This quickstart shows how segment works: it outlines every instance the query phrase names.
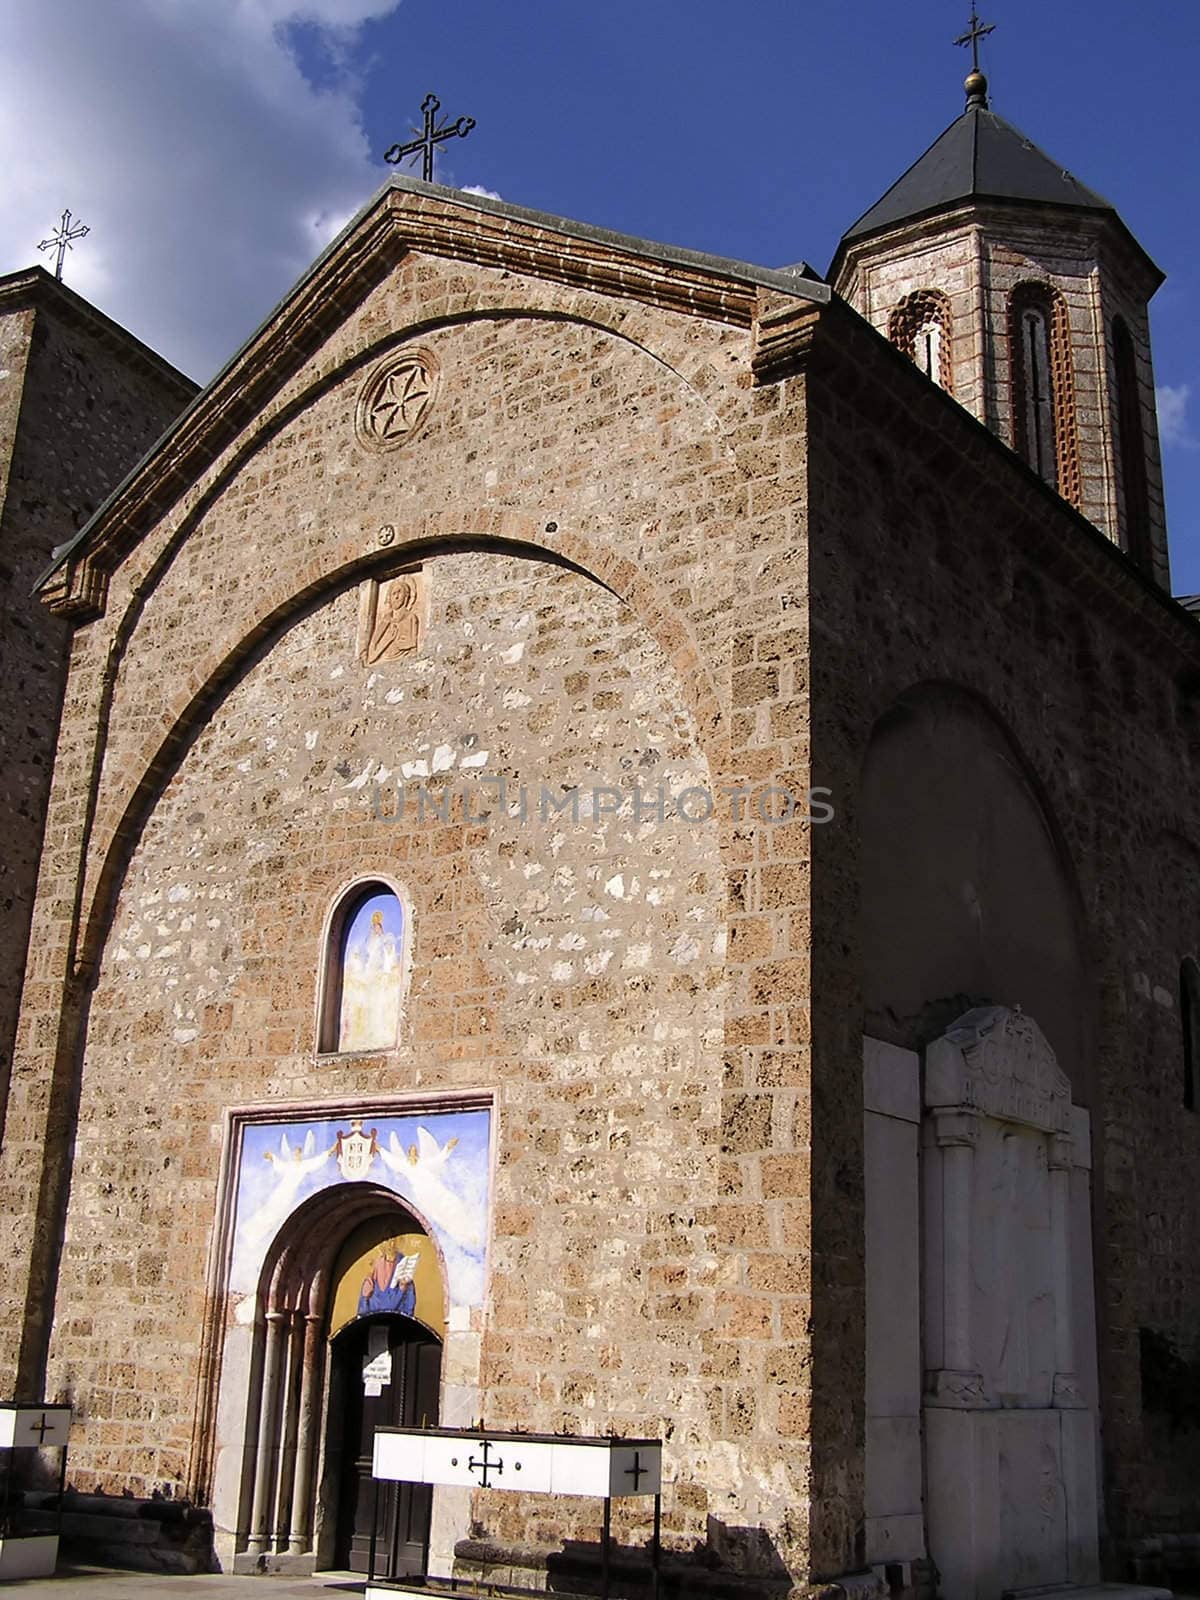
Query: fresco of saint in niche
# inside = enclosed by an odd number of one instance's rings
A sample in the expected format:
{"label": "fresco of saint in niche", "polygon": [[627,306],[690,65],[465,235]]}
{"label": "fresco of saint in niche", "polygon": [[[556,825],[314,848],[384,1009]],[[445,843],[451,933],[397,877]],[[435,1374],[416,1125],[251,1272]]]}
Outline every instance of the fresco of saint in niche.
{"label": "fresco of saint in niche", "polygon": [[380,1313],[414,1316],[416,1307],[415,1273],[420,1257],[419,1251],[405,1255],[401,1239],[384,1242],[371,1265],[370,1273],[364,1279],[359,1293],[358,1315],[365,1316]]}
{"label": "fresco of saint in niche", "polygon": [[342,1052],[392,1048],[396,1045],[399,1022],[402,980],[403,910],[395,894],[383,890],[367,895],[347,918],[342,944],[341,997],[337,1049]]}

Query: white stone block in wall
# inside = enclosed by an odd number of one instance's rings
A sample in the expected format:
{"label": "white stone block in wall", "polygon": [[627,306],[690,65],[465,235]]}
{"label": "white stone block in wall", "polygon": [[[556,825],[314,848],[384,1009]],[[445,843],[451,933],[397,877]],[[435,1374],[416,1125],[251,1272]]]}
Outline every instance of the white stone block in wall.
{"label": "white stone block in wall", "polygon": [[919,1123],[921,1113],[919,1059],[914,1053],[868,1037],[864,1041],[864,1143],[866,1259],[866,1429],[865,1494],[867,1558],[869,1564],[920,1559],[925,1554],[922,1502],[920,1295]]}

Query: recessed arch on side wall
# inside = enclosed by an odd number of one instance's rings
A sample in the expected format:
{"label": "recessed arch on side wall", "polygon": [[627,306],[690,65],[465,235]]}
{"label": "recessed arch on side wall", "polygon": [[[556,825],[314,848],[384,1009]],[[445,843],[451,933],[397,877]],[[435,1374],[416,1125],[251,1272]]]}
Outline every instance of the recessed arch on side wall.
{"label": "recessed arch on side wall", "polygon": [[861,775],[861,883],[865,1032],[916,1051],[971,1005],[1001,1004],[1026,1011],[1047,1034],[1079,1104],[1094,1106],[1096,1089],[1093,1061],[1093,980],[1080,892],[1063,834],[1036,773],[996,711],[979,695],[950,682],[926,682],[901,694],[874,724]]}

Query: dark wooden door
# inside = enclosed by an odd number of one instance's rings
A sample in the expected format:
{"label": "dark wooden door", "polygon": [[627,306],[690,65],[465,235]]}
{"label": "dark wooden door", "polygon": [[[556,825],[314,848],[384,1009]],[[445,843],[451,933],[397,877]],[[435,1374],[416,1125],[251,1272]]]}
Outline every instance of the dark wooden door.
{"label": "dark wooden door", "polygon": [[[371,1473],[374,1432],[380,1426],[433,1426],[437,1425],[441,1344],[428,1330],[409,1318],[386,1316],[362,1319],[344,1331],[335,1342],[335,1359],[341,1369],[338,1389],[345,1396],[344,1439],[335,1564],[363,1574],[368,1571],[373,1524],[376,1532],[375,1575],[385,1579],[421,1573],[426,1569],[432,1492],[429,1486],[375,1482]],[[368,1364],[391,1369],[378,1394],[370,1393],[363,1373]]]}

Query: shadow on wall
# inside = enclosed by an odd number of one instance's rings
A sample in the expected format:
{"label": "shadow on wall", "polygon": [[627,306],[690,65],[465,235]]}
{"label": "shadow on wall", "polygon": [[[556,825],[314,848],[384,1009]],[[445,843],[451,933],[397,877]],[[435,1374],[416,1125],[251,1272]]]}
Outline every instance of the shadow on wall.
{"label": "shadow on wall", "polygon": [[951,685],[929,684],[905,694],[876,724],[864,763],[861,799],[861,863],[865,1032],[915,1051],[965,1010],[986,1002],[1018,1007],[1038,1020],[1069,1079],[1076,1104],[1093,1105],[1088,1028],[1092,1007],[1078,893],[1059,830],[1030,768],[999,721],[980,699]]}
{"label": "shadow on wall", "polygon": [[[781,1600],[793,1590],[793,1580],[769,1535],[763,1529],[730,1525],[709,1517],[707,1542],[689,1556],[663,1552],[660,1573],[661,1597],[703,1596],[710,1600]],[[560,1551],[519,1551],[482,1539],[462,1540],[455,1549],[455,1578],[571,1596],[602,1594],[602,1554],[599,1542],[567,1540]],[[622,1545],[614,1539],[610,1546],[610,1592],[613,1600],[651,1600],[653,1589],[649,1545]]]}

